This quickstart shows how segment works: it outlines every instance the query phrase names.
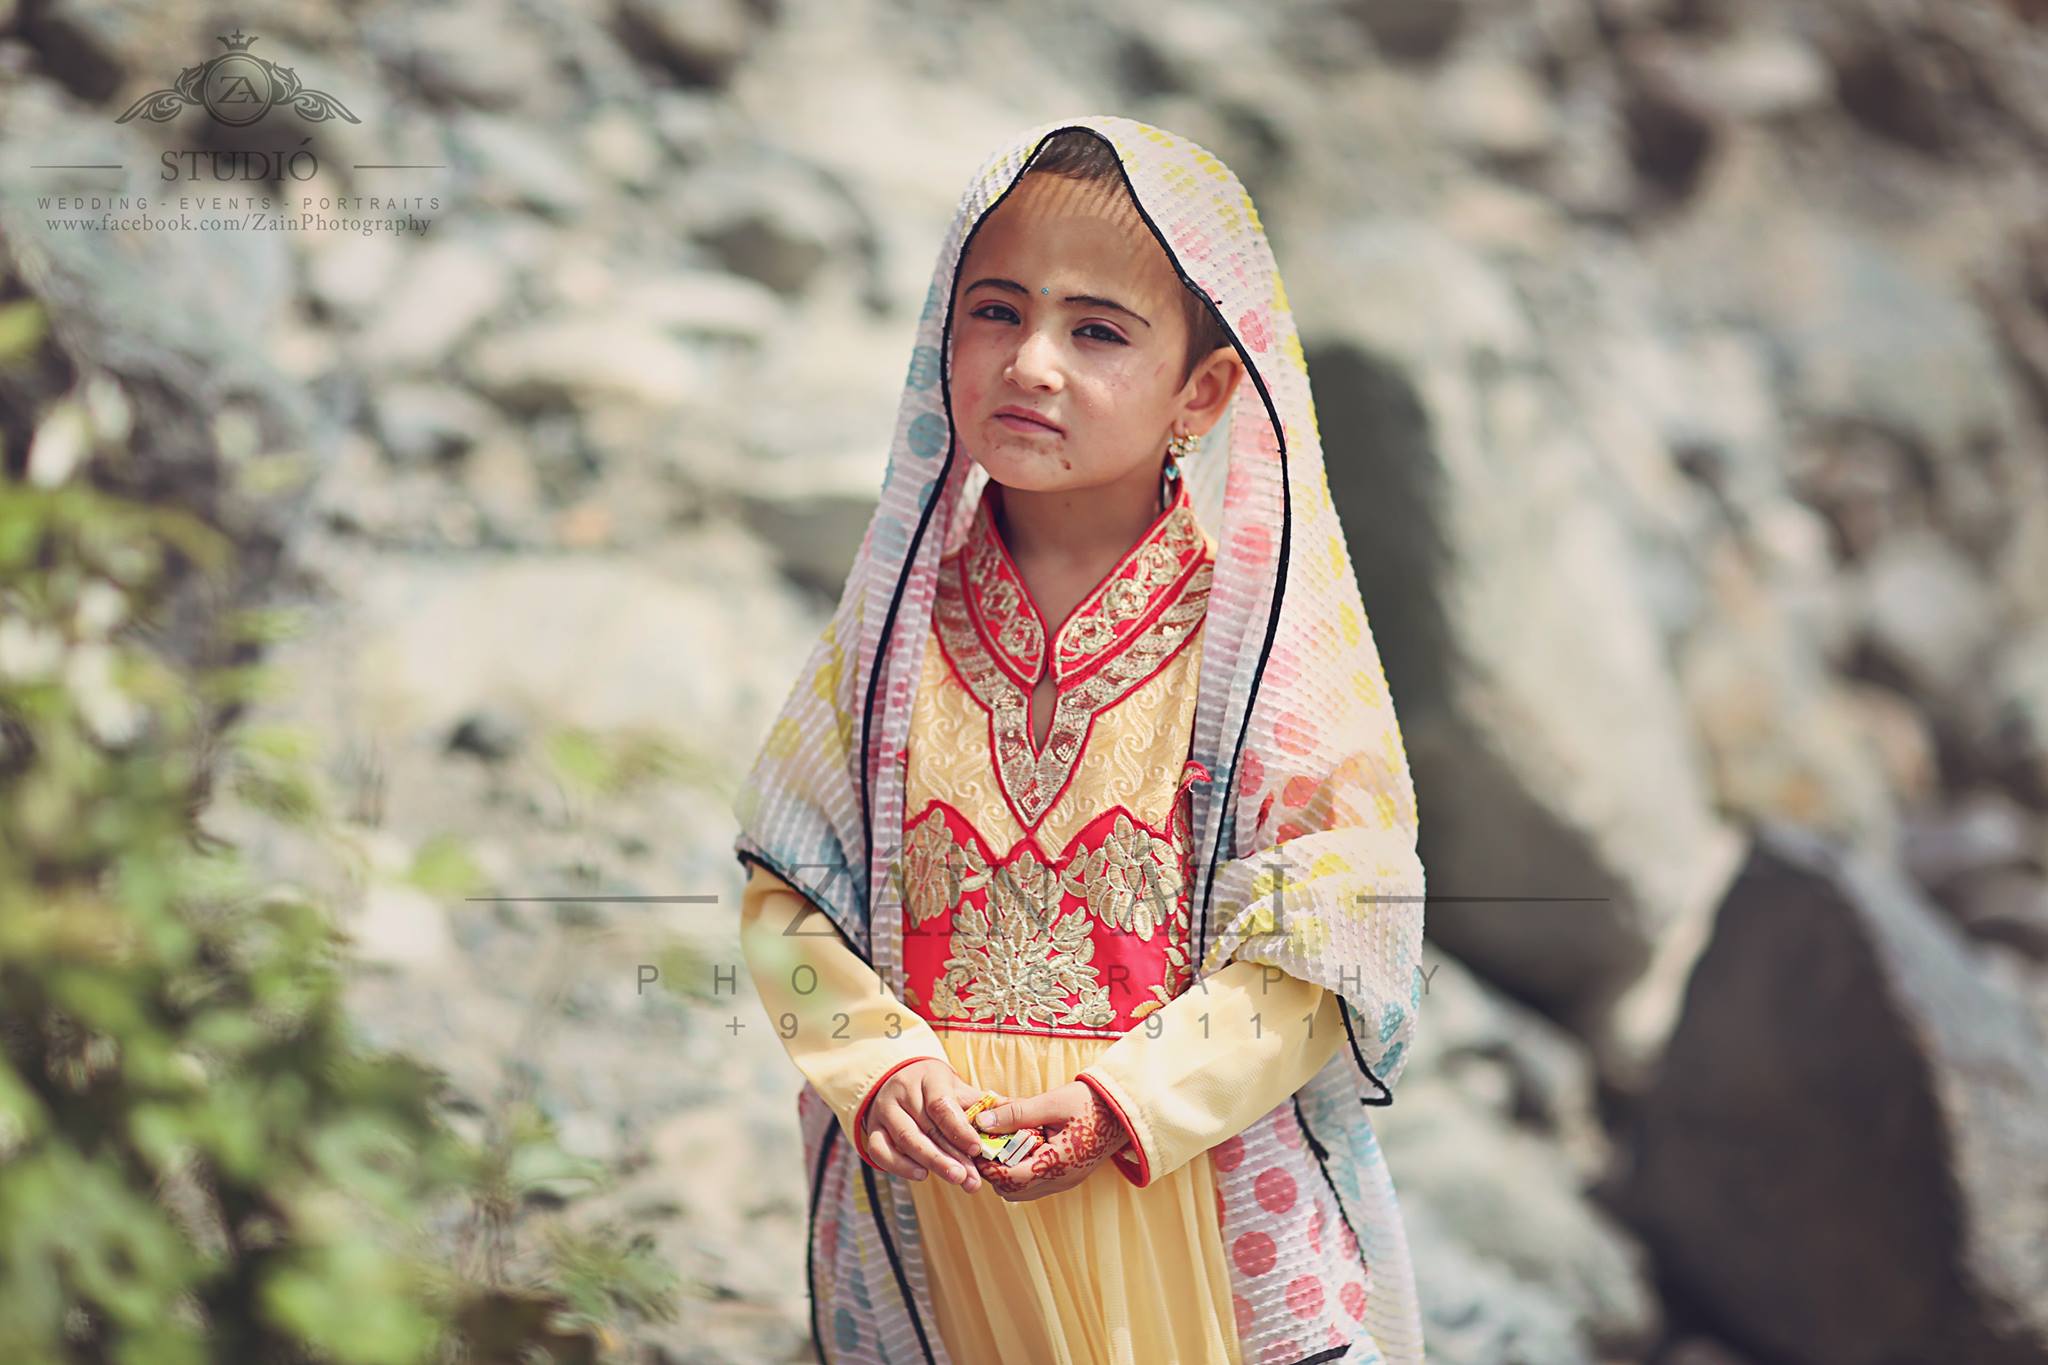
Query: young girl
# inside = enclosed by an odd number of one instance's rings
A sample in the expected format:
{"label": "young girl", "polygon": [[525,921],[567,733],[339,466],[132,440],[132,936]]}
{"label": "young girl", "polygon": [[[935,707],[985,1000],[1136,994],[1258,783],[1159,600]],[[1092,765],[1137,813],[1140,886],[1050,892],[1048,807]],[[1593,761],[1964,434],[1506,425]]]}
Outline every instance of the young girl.
{"label": "young girl", "polygon": [[[833,619],[775,724],[739,800],[743,948],[757,988],[806,1084],[797,1099],[811,1192],[808,1268],[816,1346],[830,1362],[1420,1362],[1422,1333],[1399,1209],[1364,1106],[1390,1103],[1419,1006],[1424,881],[1408,762],[1327,484],[1303,354],[1279,274],[1250,197],[1214,155],[1157,127],[1101,115],[1037,128],[991,157],[963,196],[927,294],[878,508]],[[1030,1128],[1045,1140],[1014,1166],[988,1160],[964,1113],[986,1090],[1003,1101],[981,1121],[996,1135]]]}

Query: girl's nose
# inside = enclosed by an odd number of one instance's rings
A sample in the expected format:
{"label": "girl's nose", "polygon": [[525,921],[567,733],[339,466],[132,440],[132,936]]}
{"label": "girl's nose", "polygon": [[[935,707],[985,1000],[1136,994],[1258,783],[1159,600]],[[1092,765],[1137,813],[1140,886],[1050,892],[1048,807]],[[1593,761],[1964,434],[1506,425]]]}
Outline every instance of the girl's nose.
{"label": "girl's nose", "polygon": [[1055,343],[1040,331],[1032,331],[1022,339],[1006,373],[1006,378],[1019,384],[1034,387],[1051,382],[1056,376],[1056,369],[1053,363]]}

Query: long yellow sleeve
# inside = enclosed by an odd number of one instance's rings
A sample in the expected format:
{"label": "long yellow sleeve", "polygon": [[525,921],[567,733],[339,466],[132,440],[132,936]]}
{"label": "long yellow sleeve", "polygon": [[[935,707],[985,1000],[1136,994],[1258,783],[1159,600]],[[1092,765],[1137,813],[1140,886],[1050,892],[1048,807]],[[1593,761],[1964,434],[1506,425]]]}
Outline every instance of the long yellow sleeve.
{"label": "long yellow sleeve", "polygon": [[1137,1187],[1148,1184],[1243,1130],[1297,1090],[1328,1062],[1345,1038],[1340,999],[1324,988],[1255,962],[1233,962],[1188,989],[1115,1042],[1078,1075],[1119,1112],[1133,1143],[1113,1158],[1120,1172]]}
{"label": "long yellow sleeve", "polygon": [[855,1151],[872,1167],[859,1129],[874,1090],[899,1068],[924,1058],[949,1059],[931,1025],[887,990],[876,973],[847,946],[828,918],[780,878],[752,863],[741,906],[741,948],[759,997],[789,1056],[837,1116]]}

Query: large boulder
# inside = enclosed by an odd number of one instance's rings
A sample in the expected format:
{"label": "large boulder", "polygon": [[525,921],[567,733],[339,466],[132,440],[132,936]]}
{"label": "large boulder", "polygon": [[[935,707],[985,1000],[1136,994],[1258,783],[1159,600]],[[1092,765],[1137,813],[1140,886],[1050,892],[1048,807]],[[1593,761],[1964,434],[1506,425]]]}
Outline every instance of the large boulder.
{"label": "large boulder", "polygon": [[1718,914],[1711,943],[1698,962],[1656,1086],[1643,1103],[1623,1208],[1653,1245],[1668,1276],[1718,1319],[1727,1336],[1771,1358],[1859,1365],[1911,1361],[2039,1365],[2048,1355],[2048,1041],[2020,989],[2000,983],[1962,932],[1891,869],[1789,827],[1766,826]]}
{"label": "large boulder", "polygon": [[1628,522],[1594,443],[1561,391],[1540,338],[1505,279],[1474,252],[1420,222],[1344,226],[1292,257],[1331,482],[1397,702],[1423,805],[1423,853],[1431,872],[1430,936],[1484,975],[1602,1038],[1609,1005],[1652,964],[1662,944],[1688,941],[1669,929],[1710,912],[1739,856],[1739,842],[1714,812]]}

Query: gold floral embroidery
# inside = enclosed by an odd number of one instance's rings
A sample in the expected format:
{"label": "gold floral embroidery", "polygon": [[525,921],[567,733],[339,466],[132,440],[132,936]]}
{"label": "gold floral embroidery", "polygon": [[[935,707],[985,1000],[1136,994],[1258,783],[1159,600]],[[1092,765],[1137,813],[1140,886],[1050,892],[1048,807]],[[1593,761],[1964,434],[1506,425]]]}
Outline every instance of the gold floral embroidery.
{"label": "gold floral embroidery", "polygon": [[[1116,1013],[1094,967],[1089,917],[1083,908],[1060,914],[1058,877],[1027,848],[1016,861],[993,871],[988,881],[987,907],[962,906],[955,916],[951,955],[933,992],[934,1011],[953,1007],[937,1017],[963,1017],[974,1020],[1015,1019],[1018,1023],[1107,1027]],[[969,989],[963,1001],[957,993],[963,984]]]}
{"label": "gold floral embroidery", "polygon": [[963,967],[953,967],[944,971],[933,983],[931,1001],[930,1017],[934,1019],[966,1018],[967,1012],[958,995],[958,990],[968,982],[970,973]]}
{"label": "gold floral embroidery", "polygon": [[1171,842],[1134,823],[1127,813],[1119,811],[1103,844],[1075,859],[1065,870],[1061,882],[1067,891],[1084,898],[1091,913],[1100,921],[1150,942],[1156,929],[1166,922],[1182,892],[1182,854]]}
{"label": "gold floral embroidery", "polygon": [[[1153,997],[1131,1011],[1134,1022],[1178,996],[1187,981],[1189,842],[1185,787],[1172,812],[1169,840],[1118,811],[1103,845],[1079,854],[1057,872],[1026,847],[1014,863],[992,869],[974,843],[957,839],[936,807],[914,826],[905,857],[908,913],[918,925],[960,905],[950,926],[949,955],[932,985],[929,1017],[1106,1027],[1116,1014],[1094,965],[1090,918],[1150,942],[1164,928],[1162,977],[1148,988]],[[988,906],[958,904],[965,893],[986,888]],[[1063,892],[1084,902],[1068,913],[1058,911]]]}
{"label": "gold floral embroidery", "polygon": [[1186,948],[1190,935],[1190,912],[1187,893],[1192,876],[1191,796],[1187,789],[1188,775],[1184,767],[1182,784],[1175,800],[1169,823],[1175,868],[1181,892],[1170,903],[1171,919],[1164,953],[1165,963],[1162,980],[1151,987],[1154,999],[1131,1011],[1134,1021],[1168,1003],[1183,991],[1191,978]]}
{"label": "gold floral embroidery", "polygon": [[911,831],[903,853],[904,899],[914,929],[950,911],[966,892],[977,890],[988,883],[989,867],[978,847],[956,840],[947,827],[942,812],[934,807]]}
{"label": "gold floral embroidery", "polygon": [[[1101,845],[1048,865],[1032,839],[1010,863],[993,868],[980,840],[954,829],[935,807],[911,828],[904,859],[906,919],[912,929],[938,921],[949,935],[945,962],[925,984],[929,1018],[1109,1029],[1119,1020],[1096,960],[1096,923],[1156,946],[1143,959],[1159,962],[1161,975],[1129,1018],[1142,1018],[1182,992],[1188,980],[1189,830],[1175,808],[1160,833],[1127,811],[1119,812]],[[989,719],[987,768],[1000,792],[983,791],[1015,816],[1025,835],[1041,828],[1073,775],[1095,718],[1140,687],[1195,637],[1204,618],[1214,570],[1206,540],[1184,495],[1072,613],[1052,641],[983,506],[965,547],[941,567],[933,616],[937,653]],[[1028,724],[1030,686],[1047,668],[1059,686],[1044,748],[1033,746]],[[982,890],[981,907],[965,897]]]}

